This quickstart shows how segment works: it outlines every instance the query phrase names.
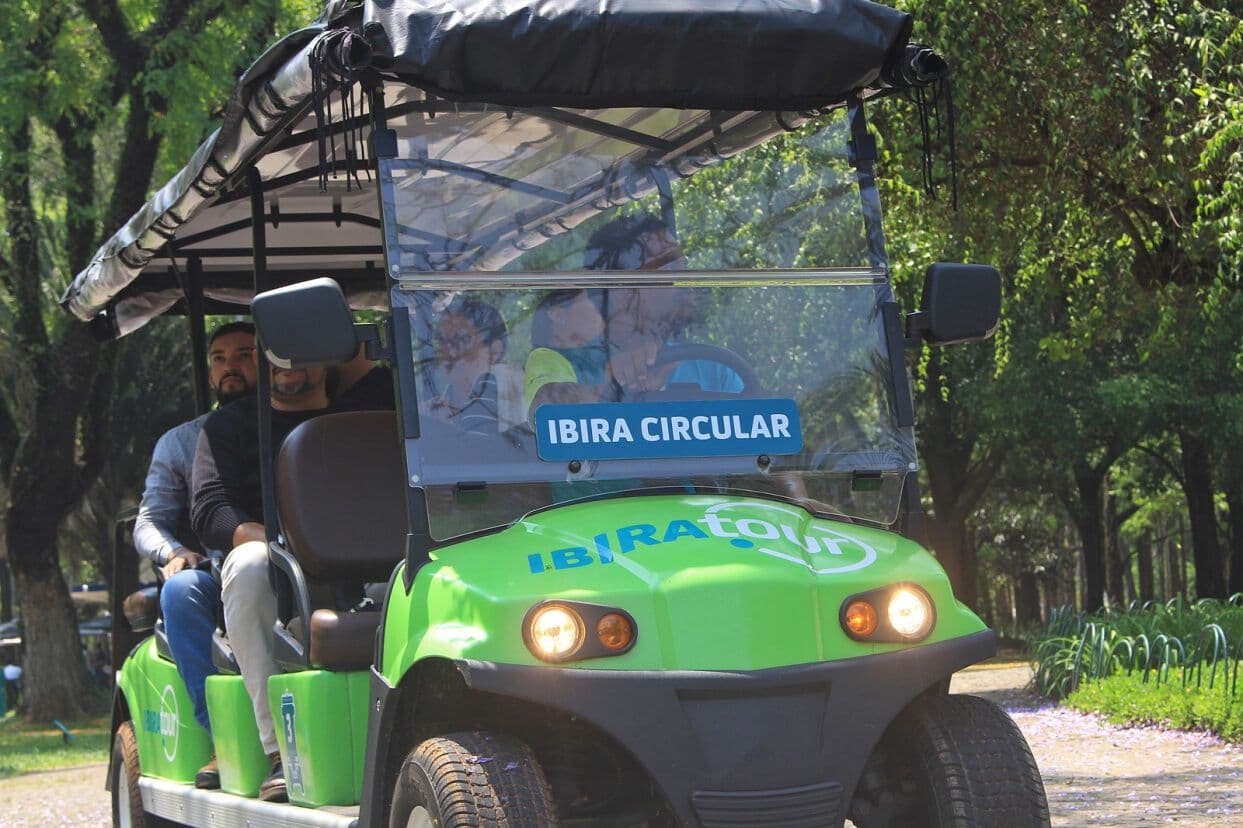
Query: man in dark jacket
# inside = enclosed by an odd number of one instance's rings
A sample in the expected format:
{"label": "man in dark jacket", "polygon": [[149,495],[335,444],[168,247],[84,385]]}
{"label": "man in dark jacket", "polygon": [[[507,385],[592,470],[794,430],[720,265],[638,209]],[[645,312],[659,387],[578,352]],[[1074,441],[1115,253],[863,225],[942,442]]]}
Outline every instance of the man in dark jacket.
{"label": "man in dark jacket", "polygon": [[[271,762],[271,773],[261,786],[260,799],[283,802],[287,795],[276,735],[268,702],[267,679],[280,671],[272,655],[272,631],[276,618],[277,599],[270,584],[260,477],[257,401],[248,397],[213,413],[204,423],[194,459],[191,522],[196,533],[206,546],[228,550],[222,569],[222,597],[226,630],[253,705],[261,742]],[[274,451],[298,424],[326,412],[329,404],[325,389],[326,368],[318,367],[306,369],[272,369],[272,442]]]}

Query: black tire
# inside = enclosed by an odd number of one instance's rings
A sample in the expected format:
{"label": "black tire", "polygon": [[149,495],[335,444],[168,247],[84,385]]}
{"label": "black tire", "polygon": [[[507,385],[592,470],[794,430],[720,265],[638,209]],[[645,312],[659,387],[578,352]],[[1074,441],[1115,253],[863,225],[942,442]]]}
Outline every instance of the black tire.
{"label": "black tire", "polygon": [[937,695],[918,698],[891,725],[864,770],[851,804],[850,818],[858,828],[878,828],[895,825],[921,825],[945,828],[1025,828],[1048,828],[1050,819],[1045,791],[1036,762],[1020,730],[1006,713],[986,699],[962,695]]}
{"label": "black tire", "polygon": [[557,825],[557,812],[549,786],[534,754],[525,743],[507,736],[477,732],[459,732],[426,740],[408,754],[399,773],[392,800],[388,825],[392,828],[431,824],[437,828],[465,828],[479,826],[490,828],[546,828]]}
{"label": "black tire", "polygon": [[119,726],[113,739],[111,792],[112,806],[112,821],[114,828],[152,828],[156,823],[144,810],[138,783],[141,775],[137,743],[132,722],[127,720]]}

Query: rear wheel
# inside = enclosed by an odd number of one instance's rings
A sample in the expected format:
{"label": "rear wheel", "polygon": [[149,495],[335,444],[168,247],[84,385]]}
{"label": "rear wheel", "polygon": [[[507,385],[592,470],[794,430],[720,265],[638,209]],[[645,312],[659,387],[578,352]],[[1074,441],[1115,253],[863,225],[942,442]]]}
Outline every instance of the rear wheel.
{"label": "rear wheel", "polygon": [[466,828],[471,825],[491,828],[543,828],[557,825],[557,813],[547,781],[531,749],[522,742],[507,736],[477,732],[460,732],[426,740],[409,753],[399,773],[390,809],[389,828]]}
{"label": "rear wheel", "polygon": [[137,743],[132,722],[128,720],[119,726],[114,737],[112,756],[112,820],[115,828],[152,828],[158,822],[145,813],[138,783],[141,775]]}
{"label": "rear wheel", "polygon": [[892,724],[866,766],[851,805],[850,818],[858,828],[905,824],[963,828],[994,826],[1001,828],[1044,828],[1050,825],[1047,801],[1039,771],[1027,743],[1012,719],[994,704],[978,697],[959,695],[937,695],[917,699]]}

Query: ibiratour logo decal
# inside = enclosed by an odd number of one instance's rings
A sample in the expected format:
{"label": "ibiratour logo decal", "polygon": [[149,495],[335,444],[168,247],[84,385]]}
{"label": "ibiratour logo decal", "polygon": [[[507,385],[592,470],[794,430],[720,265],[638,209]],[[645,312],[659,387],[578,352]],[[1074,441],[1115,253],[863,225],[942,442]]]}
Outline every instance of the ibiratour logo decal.
{"label": "ibiratour logo decal", "polygon": [[594,534],[591,546],[576,546],[528,554],[527,563],[532,574],[614,563],[619,557],[677,541],[705,541],[719,539],[740,550],[749,550],[803,567],[818,575],[839,574],[865,569],[877,560],[877,552],[873,547],[854,536],[817,524],[807,525],[805,512],[779,504],[746,501],[717,503],[705,509],[701,518],[675,519],[663,524],[637,523]]}
{"label": "ibiratour logo decal", "polygon": [[161,695],[160,710],[156,711],[148,709],[143,710],[143,725],[146,732],[159,735],[162,749],[165,757],[169,762],[174,762],[177,752],[179,736],[179,714],[176,694],[171,684],[165,687]]}

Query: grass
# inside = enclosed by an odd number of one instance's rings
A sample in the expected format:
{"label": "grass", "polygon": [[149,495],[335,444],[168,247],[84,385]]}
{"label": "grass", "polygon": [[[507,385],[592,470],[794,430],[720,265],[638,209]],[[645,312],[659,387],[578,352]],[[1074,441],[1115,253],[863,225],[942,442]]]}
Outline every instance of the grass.
{"label": "grass", "polygon": [[1103,714],[1109,721],[1120,724],[1156,724],[1183,730],[1198,730],[1207,731],[1235,744],[1243,744],[1243,695],[1225,692],[1221,682],[1211,690],[1205,681],[1199,689],[1192,683],[1184,688],[1180,682],[1169,682],[1159,685],[1153,681],[1143,682],[1139,674],[1125,675],[1120,674],[1085,683],[1070,695],[1065,703],[1074,709]]}
{"label": "grass", "polygon": [[31,723],[23,721],[11,713],[0,719],[0,780],[28,772],[70,767],[104,761],[108,758],[110,747],[110,720],[108,716],[101,716],[65,723],[74,737],[72,742],[66,744],[63,734],[49,723]]}

